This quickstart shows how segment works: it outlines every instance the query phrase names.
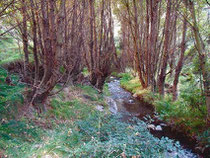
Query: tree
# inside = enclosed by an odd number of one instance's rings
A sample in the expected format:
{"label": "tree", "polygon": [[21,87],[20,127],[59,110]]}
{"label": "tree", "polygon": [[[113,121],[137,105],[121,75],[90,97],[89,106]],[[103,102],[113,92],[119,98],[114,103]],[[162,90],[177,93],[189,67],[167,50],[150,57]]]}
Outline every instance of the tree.
{"label": "tree", "polygon": [[[116,52],[114,41],[113,26],[113,21],[111,5],[111,1],[106,1],[102,0],[100,4],[100,8],[95,8],[96,4],[97,3],[93,0],[89,0],[89,19],[88,17],[89,25],[89,35],[86,39],[87,42],[88,40],[88,54],[86,54],[86,64],[90,73],[90,81],[92,85],[101,90],[105,81],[106,77],[111,73],[110,69],[111,67],[111,63],[113,56]],[[99,19],[99,25],[96,24],[96,19]],[[96,14],[96,10],[98,13],[98,10],[100,10],[100,14]],[[99,16],[96,15],[101,15]],[[99,36],[96,35],[98,34]]]}
{"label": "tree", "polygon": [[196,46],[196,47],[198,54],[200,62],[200,68],[202,73],[204,89],[206,98],[206,104],[208,113],[207,120],[210,120],[210,98],[209,81],[209,73],[207,71],[207,63],[206,65],[207,57],[203,44],[203,42],[199,32],[199,28],[197,22],[195,10],[194,6],[194,2],[191,0],[189,0],[189,8],[192,19],[193,24],[192,25],[192,32],[193,30]]}
{"label": "tree", "polygon": [[[179,59],[175,70],[175,74],[173,84],[173,100],[175,101],[177,98],[177,87],[179,80],[179,76],[181,72],[183,65],[184,59],[184,55],[186,48],[186,38],[187,26],[187,22],[186,18],[184,18],[183,23],[182,41],[181,44],[181,51]],[[187,16],[186,10],[185,12],[185,16]]]}

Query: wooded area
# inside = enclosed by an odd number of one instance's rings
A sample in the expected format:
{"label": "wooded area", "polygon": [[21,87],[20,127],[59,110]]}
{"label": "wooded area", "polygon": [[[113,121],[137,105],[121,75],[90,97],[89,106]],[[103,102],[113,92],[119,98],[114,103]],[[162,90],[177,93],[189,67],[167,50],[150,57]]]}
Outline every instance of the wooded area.
{"label": "wooded area", "polygon": [[[2,0],[0,4],[0,98],[0,121],[2,125],[7,120],[12,120],[8,116],[17,109],[28,114],[32,108],[41,115],[50,111],[52,98],[63,93],[68,87],[80,85],[90,86],[99,94],[105,95],[106,87],[109,82],[110,76],[120,78],[121,86],[132,93],[136,97],[154,105],[156,110],[165,121],[184,129],[183,131],[194,137],[200,137],[199,133],[208,133],[200,145],[203,151],[209,147],[210,106],[210,86],[209,82],[210,76],[209,48],[210,38],[210,5],[208,0]],[[22,104],[16,101],[15,97],[20,95],[23,99]],[[25,108],[13,107],[11,101],[21,105]],[[74,95],[75,91],[71,88],[66,95]],[[182,109],[186,110],[184,114],[178,114]],[[8,106],[11,107],[8,113]],[[12,118],[17,120],[16,116]]]}

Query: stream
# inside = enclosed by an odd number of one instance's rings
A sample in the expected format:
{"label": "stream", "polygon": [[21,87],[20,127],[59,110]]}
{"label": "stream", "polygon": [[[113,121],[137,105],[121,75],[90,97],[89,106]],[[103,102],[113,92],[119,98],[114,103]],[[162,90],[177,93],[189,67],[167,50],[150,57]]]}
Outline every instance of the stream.
{"label": "stream", "polygon": [[152,135],[159,138],[164,137],[162,136],[167,137],[176,141],[179,141],[181,145],[185,151],[186,155],[186,158],[198,158],[202,157],[198,155],[193,151],[195,147],[196,142],[187,137],[182,133],[180,133],[177,131],[173,131],[172,128],[158,118],[154,111],[155,111],[153,106],[143,101],[141,101],[133,97],[131,93],[123,89],[120,85],[120,81],[117,79],[112,79],[108,84],[108,86],[111,96],[107,98],[107,103],[108,101],[110,111],[114,114],[120,113],[123,117],[124,122],[125,121],[129,119],[129,117],[137,117],[142,120],[146,122],[148,124],[147,127]]}

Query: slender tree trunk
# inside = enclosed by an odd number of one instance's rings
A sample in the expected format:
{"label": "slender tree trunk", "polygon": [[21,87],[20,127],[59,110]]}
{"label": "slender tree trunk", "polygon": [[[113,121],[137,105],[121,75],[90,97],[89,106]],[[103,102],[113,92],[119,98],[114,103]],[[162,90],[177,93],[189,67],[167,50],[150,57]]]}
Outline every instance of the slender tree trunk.
{"label": "slender tree trunk", "polygon": [[150,35],[150,59],[148,67],[150,69],[149,80],[150,80],[149,82],[152,88],[153,93],[154,92],[156,87],[155,74],[156,73],[155,68],[155,59],[157,51],[156,53],[157,47],[156,49],[157,43],[156,45],[157,41],[156,40],[158,36],[158,18],[158,5],[160,1],[158,0],[150,0],[150,7],[151,25],[150,30],[151,28]]}
{"label": "slender tree trunk", "polygon": [[199,56],[200,64],[200,68],[202,73],[204,89],[206,98],[206,104],[208,113],[207,118],[208,121],[210,121],[210,97],[209,82],[209,74],[206,69],[206,62],[207,56],[202,45],[202,40],[199,34],[199,30],[197,22],[195,13],[194,4],[192,0],[189,0],[189,7],[191,14],[191,15],[193,22],[193,30],[196,44],[196,48],[198,52]]}
{"label": "slender tree trunk", "polygon": [[55,14],[54,16],[55,8],[55,0],[50,0],[48,1],[42,1],[41,3],[41,7],[43,19],[42,18],[43,28],[44,48],[44,75],[41,82],[34,93],[31,100],[30,99],[30,104],[36,105],[37,103],[41,103],[44,108],[44,110],[46,109],[45,104],[45,102],[50,92],[54,87],[56,83],[57,76],[56,71],[57,71],[56,50],[56,39],[55,28],[56,30],[55,21]]}
{"label": "slender tree trunk", "polygon": [[[43,36],[42,34],[44,41],[44,70],[45,70],[43,78],[41,83],[42,85],[46,85],[48,81],[49,81],[53,74],[54,64],[55,64],[54,61],[52,46],[52,39],[50,29],[51,28],[56,26],[50,26],[50,22],[49,18],[50,14],[48,13],[49,7],[47,1],[42,1],[41,4],[42,18],[43,32],[42,30]],[[53,33],[55,33],[54,31]]]}
{"label": "slender tree trunk", "polygon": [[134,10],[134,25],[132,25],[132,19],[131,14],[130,5],[128,1],[126,2],[126,6],[128,14],[128,19],[129,17],[128,21],[130,22],[128,22],[130,27],[130,31],[133,39],[134,45],[134,58],[135,64],[134,66],[137,70],[139,79],[141,84],[143,88],[147,88],[147,84],[144,79],[143,69],[142,64],[144,63],[140,63],[140,58],[142,57],[141,54],[140,50],[142,49],[138,48],[138,40],[137,42],[138,34],[138,28],[137,15],[138,17],[137,13],[136,2],[137,1],[133,0]]}
{"label": "slender tree trunk", "polygon": [[174,80],[173,83],[173,100],[174,102],[177,98],[177,87],[179,80],[179,76],[181,72],[183,65],[184,55],[186,48],[186,39],[187,25],[187,21],[188,20],[184,19],[183,26],[182,40],[181,47],[181,52],[180,57],[178,63],[176,67]]}
{"label": "slender tree trunk", "polygon": [[28,36],[27,21],[26,3],[25,0],[20,1],[22,2],[22,14],[23,18],[22,29],[22,37],[23,43],[24,59],[24,77],[26,80],[26,82],[29,74],[28,73],[29,69],[28,71],[29,67],[29,57],[28,42]]}
{"label": "slender tree trunk", "polygon": [[164,46],[162,62],[163,62],[161,68],[161,72],[160,72],[158,84],[159,88],[159,93],[160,95],[164,95],[164,90],[166,74],[167,66],[169,55],[170,38],[170,34],[171,34],[170,30],[171,16],[171,10],[172,0],[167,0],[167,9],[165,25],[165,37]]}
{"label": "slender tree trunk", "polygon": [[94,12],[94,0],[89,0],[89,15],[90,21],[89,19],[90,30],[90,34],[89,49],[90,65],[89,63],[90,67],[90,81],[92,85],[95,85],[96,83],[96,76],[94,68],[95,66],[93,57],[94,55],[94,18],[95,20],[94,15],[95,17]]}
{"label": "slender tree trunk", "polygon": [[33,24],[32,28],[33,36],[33,44],[34,44],[33,48],[33,52],[35,64],[35,73],[34,86],[37,86],[39,78],[39,62],[37,48],[37,22],[36,22],[34,10],[36,9],[34,3],[34,1],[32,0],[30,0],[31,6],[32,18]]}

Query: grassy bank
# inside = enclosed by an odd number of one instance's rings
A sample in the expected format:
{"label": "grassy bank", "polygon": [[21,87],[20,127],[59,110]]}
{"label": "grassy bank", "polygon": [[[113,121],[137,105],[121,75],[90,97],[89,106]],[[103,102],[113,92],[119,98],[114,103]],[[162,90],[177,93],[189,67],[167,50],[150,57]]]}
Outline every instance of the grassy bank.
{"label": "grassy bank", "polygon": [[167,94],[164,98],[161,97],[157,94],[151,92],[149,88],[147,89],[143,89],[137,77],[134,77],[130,74],[126,73],[121,75],[121,86],[127,90],[133,93],[134,96],[144,100],[154,105],[161,119],[164,120],[177,130],[184,132],[188,135],[192,137],[196,137],[200,141],[200,145],[205,148],[209,147],[210,141],[210,130],[207,125],[206,118],[207,112],[204,98],[201,94],[199,88],[196,88],[195,83],[191,80],[190,82],[188,78],[182,78],[180,82],[185,82],[185,87],[180,87],[180,93],[179,97],[177,101],[173,102],[171,94]]}
{"label": "grassy bank", "polygon": [[[120,121],[120,116],[116,115],[114,116],[110,114],[104,101],[104,94],[99,94],[96,90],[89,86],[85,86],[79,85],[66,88],[59,94],[50,98],[47,112],[42,114],[38,113],[34,109],[30,109],[27,113],[22,113],[23,102],[18,100],[24,97],[23,95],[24,85],[16,84],[9,86],[4,83],[6,74],[1,72],[1,97],[6,97],[5,102],[1,102],[0,106],[3,110],[0,111],[1,118],[0,131],[0,156],[5,157],[17,158],[32,157],[51,157],[55,158],[60,157],[123,157],[127,156],[152,157],[163,157],[171,154],[167,151],[176,151],[180,156],[184,154],[178,143],[174,143],[170,140],[166,138],[159,139],[152,136],[147,129],[145,123],[137,119],[135,125]],[[16,94],[18,94],[16,99],[10,97],[9,93],[12,88]],[[98,104],[104,106],[105,111],[99,112],[96,108]],[[4,108],[10,108],[11,113]],[[105,86],[105,91],[108,92],[106,84]],[[17,79],[17,75],[13,77]]]}

